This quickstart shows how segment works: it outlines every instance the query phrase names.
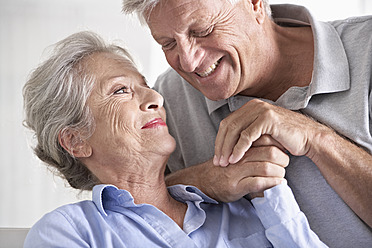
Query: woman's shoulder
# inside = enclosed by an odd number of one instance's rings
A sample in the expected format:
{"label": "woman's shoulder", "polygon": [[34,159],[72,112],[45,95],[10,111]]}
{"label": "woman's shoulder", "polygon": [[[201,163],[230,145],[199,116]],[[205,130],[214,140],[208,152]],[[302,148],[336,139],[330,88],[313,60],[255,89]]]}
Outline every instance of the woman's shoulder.
{"label": "woman's shoulder", "polygon": [[71,204],[64,205],[46,214],[32,226],[25,240],[25,247],[41,247],[44,245],[51,246],[65,242],[66,236],[73,236],[77,239],[82,239],[85,227],[89,226],[90,219],[96,219],[99,214],[99,212],[92,201],[87,200]]}

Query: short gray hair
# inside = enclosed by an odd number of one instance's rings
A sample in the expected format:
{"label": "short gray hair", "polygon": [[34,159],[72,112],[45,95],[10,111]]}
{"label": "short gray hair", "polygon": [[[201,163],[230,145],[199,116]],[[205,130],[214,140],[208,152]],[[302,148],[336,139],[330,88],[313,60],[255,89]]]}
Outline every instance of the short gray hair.
{"label": "short gray hair", "polygon": [[[142,24],[147,24],[145,15],[147,11],[151,10],[153,8],[158,4],[160,0],[123,0],[122,9],[123,12],[127,14],[135,13],[138,17]],[[265,11],[267,16],[271,18],[271,9],[269,4],[269,0],[262,0]],[[234,4],[235,4],[243,0],[226,0]]]}
{"label": "short gray hair", "polygon": [[108,45],[99,36],[92,32],[84,31],[72,35],[57,43],[50,57],[33,71],[30,76],[23,89],[25,116],[24,125],[33,131],[37,142],[36,147],[33,148],[35,153],[41,160],[56,170],[61,177],[66,179],[73,188],[84,190],[91,190],[93,186],[99,183],[98,179],[90,172],[84,164],[68,152],[64,150],[58,140],[58,136],[63,134],[64,130],[72,130],[78,133],[81,139],[86,139],[90,137],[94,131],[95,123],[92,113],[87,105],[87,101],[93,88],[95,82],[95,78],[89,70],[89,68],[85,68],[84,63],[80,63],[82,59],[92,54],[101,52],[117,54],[130,61],[133,66],[135,66],[133,60],[127,51],[121,47],[114,45]]}

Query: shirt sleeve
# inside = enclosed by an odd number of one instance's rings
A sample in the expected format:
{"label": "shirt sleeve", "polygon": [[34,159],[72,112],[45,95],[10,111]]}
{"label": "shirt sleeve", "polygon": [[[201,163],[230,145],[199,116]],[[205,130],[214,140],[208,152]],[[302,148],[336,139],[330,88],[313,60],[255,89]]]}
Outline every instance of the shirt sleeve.
{"label": "shirt sleeve", "polygon": [[91,247],[83,239],[79,234],[78,230],[74,226],[70,220],[69,222],[68,216],[56,210],[52,212],[47,214],[40,219],[29,231],[24,243],[24,248],[45,247],[43,248],[68,247]]}
{"label": "shirt sleeve", "polygon": [[274,247],[281,247],[285,248],[292,247],[327,247],[311,229],[304,213],[300,209],[291,190],[286,183],[274,187],[265,191],[263,197],[253,199],[252,202],[256,210],[257,214],[265,228],[265,234]]}

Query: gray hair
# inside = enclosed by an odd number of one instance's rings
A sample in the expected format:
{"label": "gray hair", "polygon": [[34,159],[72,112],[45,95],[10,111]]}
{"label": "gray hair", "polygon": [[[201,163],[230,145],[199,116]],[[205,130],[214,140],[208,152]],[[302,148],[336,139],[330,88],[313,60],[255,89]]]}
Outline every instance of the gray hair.
{"label": "gray hair", "polygon": [[[143,24],[147,24],[146,15],[145,17],[146,12],[150,10],[156,6],[159,2],[161,0],[123,0],[122,9],[123,12],[127,14],[136,13],[141,23]],[[271,18],[271,9],[269,4],[269,0],[262,0],[265,11],[267,16]],[[233,5],[243,0],[226,0],[233,4]]]}
{"label": "gray hair", "polygon": [[84,190],[91,190],[93,186],[99,183],[98,179],[92,174],[82,162],[77,159],[62,147],[58,140],[58,136],[63,134],[64,131],[71,130],[79,135],[80,139],[87,139],[94,133],[95,123],[92,113],[87,105],[87,101],[93,88],[95,82],[95,78],[89,70],[89,68],[85,68],[84,63],[80,63],[82,59],[92,54],[101,52],[117,54],[130,62],[135,67],[133,60],[127,51],[119,46],[106,44],[99,36],[92,32],[86,31],[74,34],[57,43],[50,57],[33,71],[30,76],[23,89],[25,116],[24,125],[33,131],[37,142],[36,147],[33,148],[36,155],[44,162],[52,168],[74,188]]}

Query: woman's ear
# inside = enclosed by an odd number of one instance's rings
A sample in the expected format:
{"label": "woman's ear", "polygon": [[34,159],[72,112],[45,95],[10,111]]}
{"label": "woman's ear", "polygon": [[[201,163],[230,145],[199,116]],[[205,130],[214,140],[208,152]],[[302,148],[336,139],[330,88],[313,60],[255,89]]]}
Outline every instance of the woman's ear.
{"label": "woman's ear", "polygon": [[253,9],[253,14],[254,12],[257,23],[262,24],[264,21],[266,14],[264,6],[262,0],[251,0]]}
{"label": "woman's ear", "polygon": [[84,140],[81,139],[81,136],[79,132],[67,128],[61,131],[58,136],[58,140],[60,144],[68,153],[74,157],[79,158],[86,158],[91,156],[92,154],[92,149],[90,145]]}

